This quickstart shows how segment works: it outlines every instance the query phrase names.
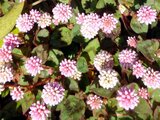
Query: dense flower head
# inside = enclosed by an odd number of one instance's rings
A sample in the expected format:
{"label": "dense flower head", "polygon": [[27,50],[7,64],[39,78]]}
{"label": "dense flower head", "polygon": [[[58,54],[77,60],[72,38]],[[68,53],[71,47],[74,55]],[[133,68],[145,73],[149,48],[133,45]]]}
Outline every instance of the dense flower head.
{"label": "dense flower head", "polygon": [[99,78],[99,83],[101,87],[102,85],[102,87],[107,89],[115,87],[118,82],[119,82],[118,78],[118,74],[115,70],[109,69],[107,70],[102,70],[100,71],[100,75],[98,76]]}
{"label": "dense flower head", "polygon": [[104,13],[101,19],[102,23],[102,30],[103,32],[109,34],[107,33],[111,33],[116,27],[117,22],[118,24],[118,20],[112,16],[114,15],[112,14],[108,14],[108,15],[105,13]]}
{"label": "dense flower head", "polygon": [[141,87],[138,91],[138,94],[141,98],[148,99],[149,94],[148,93],[147,89],[146,89],[142,87],[142,89]]}
{"label": "dense flower head", "polygon": [[119,54],[118,58],[121,65],[123,67],[127,69],[128,68],[132,68],[132,65],[136,62],[137,58],[137,53],[134,51],[130,49],[124,49],[126,50],[122,50]]}
{"label": "dense flower head", "polygon": [[80,71],[76,70],[75,74],[70,77],[70,78],[74,79],[81,80],[82,73]]}
{"label": "dense flower head", "polygon": [[33,56],[31,57],[26,61],[25,66],[26,69],[28,73],[29,73],[33,76],[35,76],[40,73],[41,70],[43,70],[42,64],[42,60],[38,57],[37,56]]}
{"label": "dense flower head", "polygon": [[125,109],[126,110],[133,109],[138,105],[139,101],[139,97],[135,91],[134,89],[125,87],[123,87],[119,90],[118,91],[116,99],[118,100],[118,102],[119,106]]}
{"label": "dense flower head", "polygon": [[80,25],[83,23],[86,18],[85,14],[83,12],[82,14],[78,13],[78,16],[76,18],[76,23]]}
{"label": "dense flower head", "polygon": [[151,6],[142,6],[137,12],[138,21],[141,23],[145,23],[147,25],[153,23],[151,22],[155,22],[157,14],[156,10],[152,9]]}
{"label": "dense flower head", "polygon": [[2,84],[0,84],[0,95],[5,89],[3,84]]}
{"label": "dense flower head", "polygon": [[108,52],[104,50],[102,50],[99,52],[98,53],[95,57],[94,60],[94,64],[95,68],[99,71],[104,70],[110,68],[112,68],[114,63],[113,58],[113,56]]}
{"label": "dense flower head", "polygon": [[133,37],[128,37],[128,38],[127,42],[128,46],[135,48],[136,48],[137,44],[137,41],[135,36]]}
{"label": "dense flower head", "polygon": [[132,74],[136,76],[137,80],[139,78],[142,78],[144,75],[146,71],[146,68],[144,67],[140,61],[136,61],[133,65],[132,70],[133,70]]}
{"label": "dense flower head", "polygon": [[34,24],[33,19],[32,21],[31,16],[26,13],[21,15],[20,15],[16,21],[16,26],[19,30],[21,32],[27,32],[31,30],[33,28]]}
{"label": "dense flower head", "polygon": [[82,35],[83,36],[88,39],[92,39],[93,38],[97,35],[99,30],[100,30],[101,24],[101,20],[97,14],[95,13],[91,13],[88,15],[86,15],[85,19],[82,24],[80,30],[80,31]]}
{"label": "dense flower head", "polygon": [[65,89],[57,82],[52,82],[54,83],[49,83],[45,85],[44,84],[44,89],[42,91],[42,95],[43,101],[47,104],[51,106],[54,106],[58,104],[63,100],[64,96]]}
{"label": "dense flower head", "polygon": [[77,70],[76,63],[76,61],[68,59],[69,60],[65,59],[63,60],[62,60],[60,64],[59,69],[62,75],[64,75],[66,77],[70,77],[74,76]]}
{"label": "dense flower head", "polygon": [[0,48],[0,62],[8,62],[12,61],[12,57],[11,50],[7,48]]}
{"label": "dense flower head", "polygon": [[43,13],[40,17],[37,23],[39,27],[44,28],[45,28],[50,25],[51,25],[52,21],[52,19],[50,15],[51,14],[45,13]]}
{"label": "dense flower head", "polygon": [[19,46],[21,43],[19,38],[15,35],[10,33],[10,35],[9,33],[6,37],[5,35],[4,42],[4,43],[2,47],[8,49],[12,49],[16,47],[20,47]]}
{"label": "dense flower head", "polygon": [[146,69],[145,73],[142,78],[142,80],[144,84],[145,85],[149,88],[154,88],[152,89],[160,88],[160,72],[159,71],[155,71],[151,68],[150,67]]}
{"label": "dense flower head", "polygon": [[35,21],[35,23],[38,22],[39,18],[40,20],[41,15],[40,11],[33,9],[31,9],[29,13],[30,13],[30,16],[34,23]]}
{"label": "dense flower head", "polygon": [[87,103],[90,107],[92,110],[96,109],[100,109],[101,108],[103,103],[102,99],[98,96],[96,95],[91,94],[89,95],[88,95],[86,104]]}
{"label": "dense flower head", "polygon": [[53,23],[56,23],[57,26],[59,23],[67,23],[68,21],[72,16],[72,8],[68,5],[60,3],[61,4],[58,4],[54,7],[52,11],[53,13]]}
{"label": "dense flower head", "polygon": [[15,86],[13,90],[11,90],[10,94],[12,98],[12,100],[14,100],[18,101],[22,99],[23,99],[24,95],[23,97],[24,93],[23,91],[22,91],[20,86],[16,87]]}
{"label": "dense flower head", "polygon": [[47,120],[48,115],[50,112],[46,107],[45,105],[40,103],[40,101],[36,101],[38,102],[34,103],[31,105],[29,114],[31,115],[32,120]]}
{"label": "dense flower head", "polygon": [[9,81],[13,80],[13,71],[12,67],[8,64],[3,64],[1,65],[0,66],[0,83],[5,84],[7,82],[11,82]]}

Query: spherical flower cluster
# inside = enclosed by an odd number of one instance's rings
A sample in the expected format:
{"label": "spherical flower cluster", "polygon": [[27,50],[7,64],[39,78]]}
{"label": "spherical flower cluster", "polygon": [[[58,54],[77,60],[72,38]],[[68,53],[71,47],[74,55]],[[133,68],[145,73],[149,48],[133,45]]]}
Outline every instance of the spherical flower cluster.
{"label": "spherical flower cluster", "polygon": [[137,53],[134,51],[130,49],[124,49],[126,50],[122,50],[119,54],[118,58],[121,65],[123,67],[127,69],[128,68],[132,68],[132,66],[135,62],[137,59]]}
{"label": "spherical flower cluster", "polygon": [[81,25],[80,31],[83,36],[88,39],[92,39],[93,38],[97,35],[99,30],[100,30],[101,24],[101,20],[97,14],[96,13],[92,13],[90,14],[85,16],[85,19]]}
{"label": "spherical flower cluster", "polygon": [[108,14],[108,15],[105,13],[104,13],[101,19],[102,23],[102,30],[103,32],[109,34],[107,33],[111,33],[116,27],[117,22],[118,24],[118,20],[112,16],[114,15],[112,14]]}
{"label": "spherical flower cluster", "polygon": [[1,95],[2,91],[4,91],[5,88],[3,87],[5,86],[0,84],[0,93]]}
{"label": "spherical flower cluster", "polygon": [[128,46],[135,48],[136,48],[137,44],[137,41],[135,36],[133,37],[128,37],[128,38],[127,42]]}
{"label": "spherical flower cluster", "polygon": [[0,48],[0,62],[8,62],[12,61],[12,57],[11,50],[4,48]]}
{"label": "spherical flower cluster", "polygon": [[5,36],[4,41],[4,43],[2,47],[7,49],[11,49],[10,50],[16,47],[20,47],[19,46],[21,43],[17,36],[13,34],[9,33],[11,34],[7,34],[9,35]]}
{"label": "spherical flower cluster", "polygon": [[146,71],[146,69],[142,64],[140,61],[136,61],[133,65],[132,69],[133,71],[133,73],[132,74],[136,76],[137,80],[139,78],[142,78],[144,75]]}
{"label": "spherical flower cluster", "polygon": [[79,12],[78,15],[76,18],[76,23],[80,25],[83,24],[84,21],[86,17],[84,13],[80,14]]}
{"label": "spherical flower cluster", "polygon": [[26,69],[28,73],[29,73],[33,76],[35,76],[39,73],[40,73],[41,70],[43,70],[42,64],[42,60],[36,56],[33,56],[31,57],[26,61],[25,66]]}
{"label": "spherical flower cluster", "polygon": [[139,101],[139,97],[135,91],[136,90],[130,89],[132,88],[122,87],[119,91],[118,89],[118,93],[116,98],[120,107],[124,108],[126,110],[133,109],[138,105]]}
{"label": "spherical flower cluster", "polygon": [[67,23],[68,21],[72,16],[72,8],[68,5],[60,3],[61,4],[58,4],[54,7],[52,11],[53,13],[53,24],[54,22],[57,26],[60,22],[63,23]]}
{"label": "spherical flower cluster", "polygon": [[33,28],[34,24],[33,19],[32,21],[31,16],[26,13],[21,15],[20,15],[18,19],[16,21],[16,26],[19,30],[19,31],[23,32],[27,32],[31,30]]}
{"label": "spherical flower cluster", "polygon": [[22,99],[23,99],[24,92],[22,91],[20,86],[16,87],[15,86],[13,90],[11,90],[10,94],[12,98],[12,100],[14,100],[18,101]]}
{"label": "spherical flower cluster", "polygon": [[138,95],[142,98],[147,99],[149,95],[147,89],[143,88],[142,88],[138,90]]}
{"label": "spherical flower cluster", "polygon": [[94,64],[95,68],[99,71],[109,69],[107,68],[112,68],[114,63],[113,58],[111,54],[104,50],[102,50],[95,56],[94,60]]}
{"label": "spherical flower cluster", "polygon": [[142,80],[144,84],[145,85],[149,88],[154,88],[152,89],[160,88],[160,72],[159,71],[155,71],[149,67],[150,68],[147,68],[145,73],[142,78]]}
{"label": "spherical flower cluster", "polygon": [[32,20],[32,21],[36,23],[37,21],[38,23],[39,18],[40,20],[41,14],[39,11],[32,9],[30,12],[30,17]]}
{"label": "spherical flower cluster", "polygon": [[63,60],[62,60],[60,64],[59,69],[62,75],[64,75],[66,77],[70,77],[74,76],[77,70],[76,63],[76,61],[72,60],[68,59],[70,60],[65,59]]}
{"label": "spherical flower cluster", "polygon": [[13,78],[13,71],[12,67],[9,66],[11,65],[5,64],[4,65],[0,65],[0,83],[5,84],[6,82],[10,82]]}
{"label": "spherical flower cluster", "polygon": [[72,76],[70,77],[73,79],[81,80],[82,73],[80,71],[76,70],[75,74]]}
{"label": "spherical flower cluster", "polygon": [[45,28],[50,25],[51,25],[52,21],[52,19],[50,15],[51,14],[45,13],[43,13],[40,17],[37,23],[39,27],[40,26],[41,28]]}
{"label": "spherical flower cluster", "polygon": [[90,94],[87,98],[87,102],[86,102],[90,107],[92,110],[96,109],[100,109],[102,106],[103,102],[100,97],[96,95]]}
{"label": "spherical flower cluster", "polygon": [[31,115],[32,120],[47,120],[45,119],[49,116],[48,115],[50,112],[46,107],[45,105],[40,103],[40,101],[37,101],[37,103],[34,103],[31,105],[29,114]]}
{"label": "spherical flower cluster", "polygon": [[64,96],[65,89],[57,82],[52,82],[54,83],[49,83],[45,85],[44,84],[44,89],[42,91],[42,97],[45,103],[51,106],[54,106],[58,104],[63,100]]}
{"label": "spherical flower cluster", "polygon": [[107,89],[115,87],[116,85],[119,81],[117,77],[118,77],[118,73],[114,70],[110,69],[106,70],[104,70],[100,71],[100,75],[98,76],[99,78],[99,83],[101,87],[102,85],[102,87]]}
{"label": "spherical flower cluster", "polygon": [[157,14],[156,10],[153,9],[149,6],[142,6],[137,12],[138,21],[141,23],[145,23],[147,25],[153,23],[151,22],[155,22]]}

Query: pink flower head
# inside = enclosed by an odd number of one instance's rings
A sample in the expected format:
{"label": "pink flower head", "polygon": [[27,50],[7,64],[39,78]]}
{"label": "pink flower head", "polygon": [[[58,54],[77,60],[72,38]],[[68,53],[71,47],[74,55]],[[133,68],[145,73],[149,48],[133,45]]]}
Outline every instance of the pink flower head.
{"label": "pink flower head", "polygon": [[149,67],[150,68],[147,68],[145,73],[142,78],[142,80],[144,84],[145,85],[149,88],[154,88],[152,89],[160,88],[160,72],[159,71],[155,71]]}
{"label": "pink flower head", "polygon": [[81,26],[80,31],[82,35],[83,36],[88,39],[92,39],[93,38],[97,35],[99,30],[100,30],[101,24],[101,20],[97,14],[95,13],[91,13],[88,15],[86,15],[85,20],[84,20],[82,25]]}
{"label": "pink flower head", "polygon": [[61,4],[58,4],[54,7],[52,11],[53,13],[53,23],[57,22],[55,23],[59,24],[60,22],[65,24],[65,23],[69,22],[68,21],[72,16],[72,8],[68,5],[60,3]]}
{"label": "pink flower head", "polygon": [[116,25],[118,22],[118,20],[112,16],[114,15],[112,14],[108,14],[108,15],[105,13],[104,13],[101,19],[102,21],[102,28],[103,32],[108,34],[112,32],[116,27]]}
{"label": "pink flower head", "polygon": [[142,6],[137,12],[138,21],[141,23],[145,23],[147,25],[153,23],[151,22],[155,22],[157,14],[156,10],[152,9],[151,6]]}
{"label": "pink flower head", "polygon": [[32,9],[30,12],[30,16],[34,23],[35,21],[35,23],[38,22],[39,18],[40,20],[41,14],[39,11]]}
{"label": "pink flower head", "polygon": [[96,95],[90,94],[87,98],[87,103],[93,111],[95,109],[100,109],[102,106],[103,102],[100,97]]}
{"label": "pink flower head", "polygon": [[35,76],[39,73],[40,73],[41,70],[43,70],[42,64],[42,60],[36,56],[33,56],[31,57],[26,61],[25,66],[26,69],[28,73],[29,73],[33,76]]}
{"label": "pink flower head", "polygon": [[13,90],[11,90],[10,94],[12,98],[12,100],[14,100],[18,101],[22,99],[23,99],[24,92],[22,91],[20,86],[16,87],[15,86]]}
{"label": "pink flower head", "polygon": [[12,57],[11,50],[4,48],[0,48],[0,62],[8,62],[12,61]]}
{"label": "pink flower head", "polygon": [[128,38],[127,42],[128,46],[135,48],[136,48],[137,44],[137,41],[135,36],[133,37],[128,37]]}
{"label": "pink flower head", "polygon": [[78,16],[76,18],[77,22],[76,23],[80,25],[84,22],[85,18],[85,14],[83,12],[82,14],[78,13]]}
{"label": "pink flower head", "polygon": [[109,69],[107,68],[112,68],[114,63],[113,58],[113,56],[108,52],[104,50],[102,50],[95,56],[94,60],[94,64],[95,68],[99,71]]}
{"label": "pink flower head", "polygon": [[19,39],[16,35],[10,33],[10,34],[7,35],[4,39],[3,49],[4,48],[8,49],[6,48],[11,49],[12,49],[16,47],[20,47],[19,46],[21,43]]}
{"label": "pink flower head", "polygon": [[119,106],[125,109],[126,110],[133,109],[138,105],[139,101],[139,97],[135,91],[136,90],[130,89],[132,88],[123,87],[119,90],[118,91],[116,99],[118,100],[118,102]]}
{"label": "pink flower head", "polygon": [[34,24],[33,19],[32,21],[31,16],[26,13],[21,15],[20,15],[18,19],[16,21],[16,26],[19,30],[21,32],[27,32],[31,30],[33,28]]}
{"label": "pink flower head", "polygon": [[58,104],[63,100],[64,96],[65,89],[57,82],[52,82],[54,83],[49,83],[45,85],[44,84],[44,89],[42,91],[42,97],[46,105],[47,104],[51,106],[54,106]]}
{"label": "pink flower head", "polygon": [[9,81],[13,80],[13,71],[12,67],[8,64],[2,64],[4,65],[0,65],[0,83],[5,84],[7,82],[11,82]]}
{"label": "pink flower head", "polygon": [[32,120],[47,120],[45,119],[49,116],[48,115],[50,112],[46,107],[45,105],[40,103],[40,101],[37,101],[37,103],[33,103],[31,107],[30,108],[30,112],[29,113],[31,116]]}
{"label": "pink flower head", "polygon": [[66,77],[70,77],[74,76],[77,70],[76,63],[77,62],[73,60],[69,60],[66,59],[62,60],[60,64],[59,69],[62,75],[64,75]]}
{"label": "pink flower head", "polygon": [[138,94],[141,98],[148,99],[149,94],[148,93],[147,89],[146,89],[142,87],[143,88],[139,89]]}
{"label": "pink flower head", "polygon": [[40,28],[45,28],[50,25],[51,25],[52,19],[50,15],[51,14],[45,13],[43,13],[40,17],[37,23],[38,23],[38,26],[42,27]]}
{"label": "pink flower head", "polygon": [[132,69],[133,71],[133,73],[132,74],[136,76],[137,80],[139,78],[142,78],[144,75],[146,71],[146,69],[142,64],[140,61],[136,61],[133,65]]}
{"label": "pink flower head", "polygon": [[118,58],[121,65],[123,67],[127,69],[128,68],[132,68],[132,66],[135,62],[137,59],[137,53],[134,51],[130,49],[124,49],[126,50],[122,50],[119,54]]}

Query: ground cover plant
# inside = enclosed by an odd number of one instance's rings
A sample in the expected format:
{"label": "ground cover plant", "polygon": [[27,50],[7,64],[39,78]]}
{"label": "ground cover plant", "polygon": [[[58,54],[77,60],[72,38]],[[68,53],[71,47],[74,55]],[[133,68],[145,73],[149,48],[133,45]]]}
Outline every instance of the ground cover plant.
{"label": "ground cover plant", "polygon": [[90,120],[156,120],[160,119],[160,51],[159,47],[160,33],[160,0],[67,0],[0,0],[0,11],[0,118],[3,120]]}

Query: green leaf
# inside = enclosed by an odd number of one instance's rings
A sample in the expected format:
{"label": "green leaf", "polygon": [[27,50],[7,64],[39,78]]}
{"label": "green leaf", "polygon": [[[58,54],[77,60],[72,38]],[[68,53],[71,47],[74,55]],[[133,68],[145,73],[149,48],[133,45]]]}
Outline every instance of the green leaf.
{"label": "green leaf", "polygon": [[150,95],[153,100],[157,102],[160,102],[160,89],[159,89],[152,90],[155,92],[151,92],[153,93]]}
{"label": "green leaf", "polygon": [[160,105],[159,107],[158,105],[154,111],[154,120],[158,120],[160,117]]}
{"label": "green leaf", "polygon": [[65,27],[60,27],[62,28],[59,28],[56,30],[55,31],[51,36],[51,41],[50,42],[53,47],[57,48],[67,46],[71,44],[72,42],[72,37],[73,39],[72,35],[71,30]]}
{"label": "green leaf", "polygon": [[58,0],[59,2],[67,4],[71,1],[69,0]]}
{"label": "green leaf", "polygon": [[52,61],[56,64],[54,65],[59,65],[60,62],[63,57],[63,53],[59,50],[55,49],[53,49],[49,51],[48,60],[50,61]]}
{"label": "green leaf", "polygon": [[26,80],[25,76],[20,76],[20,78],[18,82],[19,85],[29,85],[29,83],[27,79]]}
{"label": "green leaf", "polygon": [[86,59],[84,57],[80,57],[77,62],[77,68],[80,72],[84,73],[88,72],[88,67]]}
{"label": "green leaf", "polygon": [[76,23],[71,31],[72,37],[76,37],[75,36],[80,34],[79,30],[80,32],[80,25],[77,24]]}
{"label": "green leaf", "polygon": [[34,102],[35,101],[35,97],[34,94],[30,93],[32,92],[28,92],[24,94],[24,98],[19,102],[21,102],[22,110],[23,114],[25,114],[29,108]]}
{"label": "green leaf", "polygon": [[105,6],[105,1],[103,0],[98,0],[96,7],[98,9],[104,8]]}
{"label": "green leaf", "polygon": [[152,39],[154,40],[147,40],[138,42],[137,46],[137,50],[141,52],[147,59],[153,62],[154,61],[156,60],[154,60],[155,54],[155,53],[158,49],[159,48],[159,44],[158,40],[156,40]]}
{"label": "green leaf", "polygon": [[37,37],[39,37],[42,38],[40,37],[45,38],[49,36],[49,31],[47,29],[43,29],[39,31],[37,35]]}
{"label": "green leaf", "polygon": [[70,90],[78,92],[79,90],[78,82],[76,80],[70,79],[69,78],[70,82],[69,87]]}
{"label": "green leaf", "polygon": [[9,92],[9,89],[5,89],[4,92],[3,90],[0,96],[4,98],[5,97],[9,94],[10,90]]}
{"label": "green leaf", "polygon": [[133,31],[139,34],[142,34],[147,33],[148,29],[148,25],[144,24],[141,24],[138,20],[137,22],[137,18],[133,17],[131,21],[130,25]]}
{"label": "green leaf", "polygon": [[63,106],[62,108],[61,106],[61,110],[60,119],[63,120],[80,120],[84,114],[85,112],[85,105],[84,101],[75,97],[76,96],[69,95],[67,99],[64,101]]}
{"label": "green leaf", "polygon": [[20,3],[15,5],[7,14],[0,18],[0,40],[4,38],[2,37],[4,37],[12,30],[15,25],[17,19],[21,13],[24,5],[24,2],[22,2]]}
{"label": "green leaf", "polygon": [[1,7],[2,9],[3,14],[6,14],[9,10],[11,6],[11,2],[10,4],[8,0],[4,0],[1,5],[3,6]]}
{"label": "green leaf", "polygon": [[124,5],[129,8],[133,6],[134,4],[134,0],[118,0],[119,3]]}
{"label": "green leaf", "polygon": [[144,120],[146,120],[146,119],[151,117],[152,115],[152,110],[146,100],[142,99],[140,99],[140,101],[138,105],[134,110],[138,115],[138,117],[139,117]]}
{"label": "green leaf", "polygon": [[116,88],[114,89],[107,89],[109,90],[102,88],[90,88],[90,91],[93,92],[98,95],[103,97],[110,98],[112,95],[116,90]]}
{"label": "green leaf", "polygon": [[15,56],[19,57],[23,57],[23,53],[22,53],[21,49],[15,48],[12,50],[12,54]]}
{"label": "green leaf", "polygon": [[48,55],[48,45],[42,44],[44,45],[39,45],[33,49],[32,53],[36,54],[40,59],[42,59],[43,64],[44,63],[47,61]]}
{"label": "green leaf", "polygon": [[98,38],[94,38],[96,39],[91,40],[86,47],[85,46],[84,52],[87,52],[89,56],[92,63],[93,63],[94,58],[97,52],[100,47],[100,42],[99,44]]}

